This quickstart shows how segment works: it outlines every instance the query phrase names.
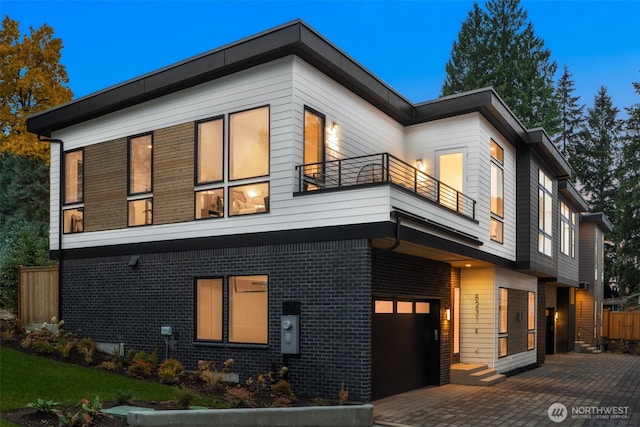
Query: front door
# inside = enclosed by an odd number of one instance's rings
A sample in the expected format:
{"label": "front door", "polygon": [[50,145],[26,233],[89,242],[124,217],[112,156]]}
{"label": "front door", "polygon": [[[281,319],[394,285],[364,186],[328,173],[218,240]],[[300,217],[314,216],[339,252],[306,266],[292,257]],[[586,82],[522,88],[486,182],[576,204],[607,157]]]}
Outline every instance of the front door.
{"label": "front door", "polygon": [[374,303],[372,357],[372,373],[373,377],[372,394],[375,399],[430,385],[439,385],[440,338],[439,300],[421,301],[405,300],[377,299]]}
{"label": "front door", "polygon": [[546,354],[555,354],[555,310],[552,306],[551,308],[546,308]]}

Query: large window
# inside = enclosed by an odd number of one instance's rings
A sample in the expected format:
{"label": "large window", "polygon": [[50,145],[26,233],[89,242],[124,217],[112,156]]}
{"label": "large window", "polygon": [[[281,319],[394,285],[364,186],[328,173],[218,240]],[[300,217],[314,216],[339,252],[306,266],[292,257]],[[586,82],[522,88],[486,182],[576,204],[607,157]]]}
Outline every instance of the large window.
{"label": "large window", "polygon": [[63,233],[75,233],[84,231],[84,210],[81,204],[83,201],[83,184],[84,180],[83,157],[84,153],[81,149],[64,153],[64,203],[65,207],[63,213]]}
{"label": "large window", "polygon": [[504,151],[495,141],[490,140],[491,164],[491,204],[490,235],[491,239],[499,243],[503,243],[504,237],[504,227],[503,223],[504,213]]}
{"label": "large window", "polygon": [[499,350],[499,357],[507,356],[508,332],[508,289],[504,288],[499,288],[498,313],[499,317],[498,322],[499,322],[498,329],[499,336],[498,338]]}
{"label": "large window", "polygon": [[129,138],[129,179],[128,190],[129,194],[128,203],[128,226],[152,225],[153,221],[152,174],[153,142],[153,136],[150,134]]}
{"label": "large window", "polygon": [[[196,319],[196,340],[201,341],[226,341],[230,343],[255,344],[268,344],[268,275],[248,275],[246,276],[230,276],[226,279],[228,312],[225,319],[225,294],[224,289],[226,281],[222,278],[201,278],[196,280],[196,305],[195,309]],[[225,340],[225,327],[228,335]]]}
{"label": "large window", "polygon": [[561,252],[566,255],[575,258],[575,248],[576,230],[577,214],[570,209],[571,208],[562,201],[560,207],[561,213],[561,227],[560,240]]}
{"label": "large window", "polygon": [[305,168],[304,174],[308,176],[315,177],[323,172],[325,152],[325,120],[324,116],[310,109],[305,107],[304,114],[304,151],[303,156],[305,165],[312,165]]}
{"label": "large window", "polygon": [[254,276],[233,276],[229,278],[229,342],[242,343],[268,344],[268,277],[264,275],[256,275]]}
{"label": "large window", "polygon": [[223,166],[224,122],[223,118],[209,120],[196,123],[196,184],[218,182],[223,180]]}
{"label": "large window", "polygon": [[539,170],[539,220],[538,243],[538,250],[545,255],[552,256],[553,217],[552,212],[553,188],[553,181],[541,170]]}
{"label": "large window", "polygon": [[229,119],[230,123],[229,136],[229,180],[237,180],[269,175],[270,152],[269,141],[269,107],[262,107],[256,109],[230,114]]}
{"label": "large window", "polygon": [[454,210],[462,210],[463,207],[459,200],[461,197],[459,193],[462,193],[464,189],[464,153],[460,151],[452,151],[448,150],[436,153],[437,165],[437,171],[438,179],[442,184],[439,189],[438,199],[440,204]]}

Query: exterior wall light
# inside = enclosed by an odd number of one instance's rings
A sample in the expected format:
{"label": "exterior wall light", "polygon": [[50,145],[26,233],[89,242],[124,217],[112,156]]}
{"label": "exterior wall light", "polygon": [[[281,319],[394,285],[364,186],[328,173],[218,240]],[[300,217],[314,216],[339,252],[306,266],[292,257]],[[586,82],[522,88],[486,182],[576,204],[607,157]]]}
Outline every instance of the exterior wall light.
{"label": "exterior wall light", "polygon": [[334,120],[330,125],[327,131],[328,134],[327,141],[329,149],[335,152],[339,152],[339,126]]}
{"label": "exterior wall light", "polygon": [[451,320],[451,311],[448,307],[445,311],[446,315],[446,320],[449,321]]}
{"label": "exterior wall light", "polygon": [[416,166],[418,170],[424,171],[424,164],[422,159],[420,158],[416,160]]}

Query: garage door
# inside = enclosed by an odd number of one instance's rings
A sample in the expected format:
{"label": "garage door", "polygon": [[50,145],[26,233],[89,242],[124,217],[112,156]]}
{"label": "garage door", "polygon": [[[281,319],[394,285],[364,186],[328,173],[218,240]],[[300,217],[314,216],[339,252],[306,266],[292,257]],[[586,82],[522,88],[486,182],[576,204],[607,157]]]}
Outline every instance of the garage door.
{"label": "garage door", "polygon": [[440,339],[439,300],[397,300],[379,298],[374,300],[372,369],[373,382],[372,389],[373,398],[377,399],[426,386],[439,384],[440,366]]}

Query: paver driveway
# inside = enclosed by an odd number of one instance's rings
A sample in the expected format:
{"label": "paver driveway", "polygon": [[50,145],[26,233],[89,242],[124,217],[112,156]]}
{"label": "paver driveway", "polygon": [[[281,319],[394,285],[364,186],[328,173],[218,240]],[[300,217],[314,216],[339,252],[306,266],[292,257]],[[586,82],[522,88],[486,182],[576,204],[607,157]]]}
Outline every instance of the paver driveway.
{"label": "paver driveway", "polygon": [[[374,402],[374,424],[381,426],[567,426],[640,426],[640,356],[608,354],[569,353],[560,355],[547,356],[545,364],[538,368],[512,377],[492,387],[450,385],[420,389]],[[557,403],[564,405],[566,412],[561,405],[556,405],[550,410],[556,422],[548,415],[550,406]]]}

